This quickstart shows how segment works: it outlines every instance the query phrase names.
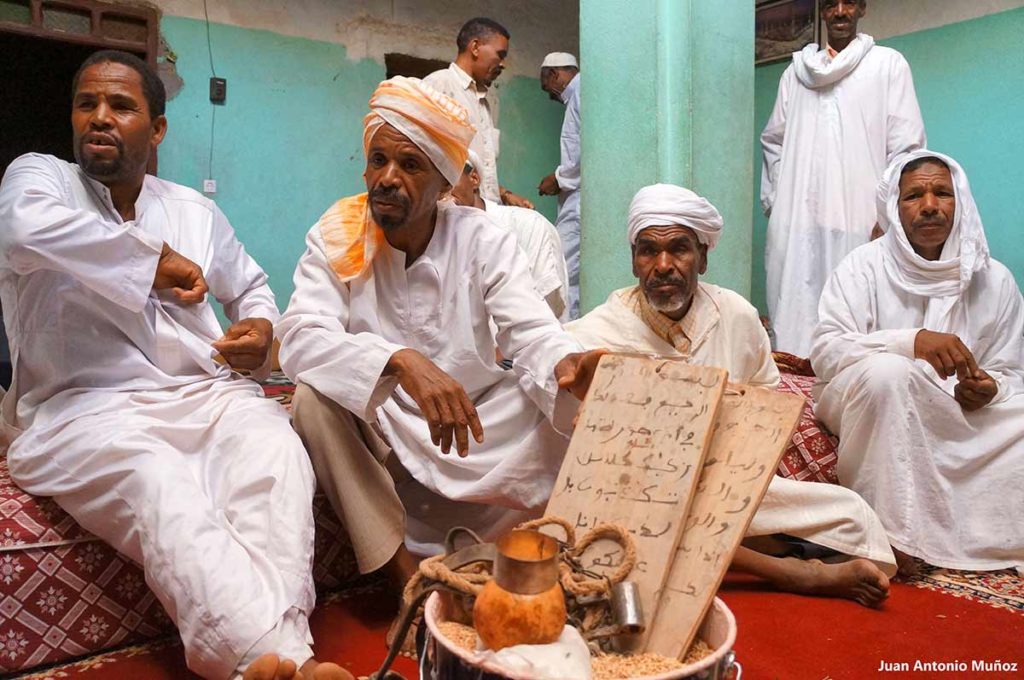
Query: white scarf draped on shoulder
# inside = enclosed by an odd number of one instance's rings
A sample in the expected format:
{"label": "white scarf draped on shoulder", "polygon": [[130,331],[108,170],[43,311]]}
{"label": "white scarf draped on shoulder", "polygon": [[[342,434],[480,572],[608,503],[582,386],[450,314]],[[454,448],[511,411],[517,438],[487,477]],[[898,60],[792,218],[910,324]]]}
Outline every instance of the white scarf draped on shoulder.
{"label": "white scarf draped on shoulder", "polygon": [[815,43],[811,43],[798,52],[793,53],[793,67],[796,76],[803,85],[811,89],[817,89],[825,87],[841,80],[854,70],[875,44],[873,37],[860,32],[853,41],[833,58],[826,49],[822,49]]}

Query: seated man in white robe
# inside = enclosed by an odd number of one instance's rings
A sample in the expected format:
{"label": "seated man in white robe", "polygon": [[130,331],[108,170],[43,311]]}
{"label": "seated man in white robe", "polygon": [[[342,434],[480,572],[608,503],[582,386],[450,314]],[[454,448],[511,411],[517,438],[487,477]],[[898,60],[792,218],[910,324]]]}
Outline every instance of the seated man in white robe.
{"label": "seated man in white robe", "polygon": [[[348,531],[361,573],[385,567],[397,585],[405,582],[417,567],[412,555],[441,553],[448,529],[461,524],[489,539],[539,512],[547,502],[568,443],[573,419],[601,352],[580,353],[580,345],[564,331],[533,287],[527,264],[512,235],[495,226],[482,211],[439,200],[460,179],[473,133],[464,108],[416,79],[398,77],[381,83],[371,99],[364,132],[366,193],[340,200],[310,229],[295,275],[295,292],[279,324],[282,369],[298,384],[293,403],[295,426],[307,445],[321,485]],[[493,361],[497,349],[514,363],[513,371],[503,370]]]}
{"label": "seated man in white robe", "polygon": [[[723,223],[718,211],[707,200],[686,189],[660,183],[640,190],[630,204],[628,227],[634,273],[640,284],[613,292],[605,303],[565,327],[586,347],[603,347],[613,351],[639,352],[684,358],[692,363],[726,368],[730,381],[774,389],[779,380],[767,335],[754,308],[736,292],[698,281],[707,267],[707,253],[717,245]],[[780,589],[800,593],[850,598],[866,606],[879,606],[888,595],[888,579],[897,569],[879,520],[861,498],[840,486],[795,481],[775,476],[732,563],[732,567],[763,577]],[[780,533],[815,545],[798,545],[801,552],[814,554],[820,545],[849,558],[837,563],[787,556],[791,541],[775,538]]]}
{"label": "seated man in white robe", "polygon": [[[21,156],[10,165],[0,186],[0,294],[13,357],[14,379],[1,408],[11,478],[27,493],[51,497],[81,525],[142,566],[147,583],[179,629],[189,668],[205,678],[243,677],[253,680],[352,678],[336,664],[317,664],[312,655],[308,618],[315,602],[312,579],[314,474],[302,445],[281,406],[262,397],[260,386],[235,371],[265,368],[278,312],[264,272],[246,252],[216,204],[193,190],[146,174],[147,161],[166,133],[165,92],[157,75],[136,56],[106,50],[89,56],[75,77],[71,118],[76,165],[38,153]],[[223,334],[206,293],[221,302],[233,325]]]}
{"label": "seated man in white robe", "polygon": [[568,321],[568,278],[566,264],[559,235],[554,226],[538,211],[520,207],[500,205],[483,198],[480,193],[479,157],[472,149],[459,181],[452,189],[451,196],[458,205],[473,207],[486,211],[489,218],[498,226],[515,235],[518,245],[527,257],[535,289],[545,301],[560,321]]}
{"label": "seated man in white robe", "polygon": [[879,515],[904,572],[915,569],[909,555],[941,567],[971,570],[1024,569],[1024,299],[1009,269],[990,257],[983,226],[965,172],[952,158],[922,149],[897,160],[888,168],[878,191],[879,223],[887,234],[853,251],[839,266],[823,292],[811,361],[818,376],[827,382],[816,403],[817,414],[839,436],[838,481],[860,493]]}

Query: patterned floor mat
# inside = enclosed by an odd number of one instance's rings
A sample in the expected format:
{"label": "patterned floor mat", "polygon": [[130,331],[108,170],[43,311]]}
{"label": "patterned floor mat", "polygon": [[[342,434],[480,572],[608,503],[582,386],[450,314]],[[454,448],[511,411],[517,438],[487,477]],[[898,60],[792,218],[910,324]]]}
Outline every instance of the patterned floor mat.
{"label": "patterned floor mat", "polygon": [[988,572],[972,572],[940,568],[921,564],[919,574],[906,582],[916,587],[939,591],[954,596],[984,603],[997,608],[1007,609],[1024,615],[1024,578],[1012,569]]}

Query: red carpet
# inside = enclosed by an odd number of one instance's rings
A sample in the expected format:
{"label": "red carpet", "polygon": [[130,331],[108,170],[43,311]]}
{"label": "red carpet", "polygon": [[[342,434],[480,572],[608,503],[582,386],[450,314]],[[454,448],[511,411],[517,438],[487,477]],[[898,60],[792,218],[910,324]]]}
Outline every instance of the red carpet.
{"label": "red carpet", "polygon": [[[748,577],[730,574],[720,594],[736,615],[740,631],[735,649],[746,679],[841,680],[877,677],[880,662],[944,662],[965,662],[969,670],[973,660],[1015,662],[1019,672],[914,672],[913,678],[999,678],[1024,677],[1024,611],[1007,609],[953,595],[956,590],[939,591],[896,582],[883,610],[869,610],[851,602],[776,593]],[[340,662],[358,677],[374,671],[384,655],[383,639],[391,616],[390,599],[374,586],[346,593],[319,607],[311,620],[319,658]],[[29,676],[34,680],[49,678],[77,678],[83,680],[177,680],[195,677],[187,672],[178,642],[169,640],[111,653]],[[416,662],[400,657],[395,668],[411,680],[418,677]]]}
{"label": "red carpet", "polygon": [[[737,618],[739,631],[735,650],[747,679],[785,678],[795,680],[809,679],[854,680],[898,673],[879,674],[880,661],[909,662],[912,670],[915,662],[966,662],[968,671],[926,673],[919,671],[912,674],[914,678],[1024,677],[1024,614],[904,583],[893,583],[890,597],[881,610],[871,610],[849,601],[799,596],[767,591],[764,585],[743,576],[730,574],[720,594]],[[1018,673],[972,672],[970,668],[973,660],[1017,662]]]}

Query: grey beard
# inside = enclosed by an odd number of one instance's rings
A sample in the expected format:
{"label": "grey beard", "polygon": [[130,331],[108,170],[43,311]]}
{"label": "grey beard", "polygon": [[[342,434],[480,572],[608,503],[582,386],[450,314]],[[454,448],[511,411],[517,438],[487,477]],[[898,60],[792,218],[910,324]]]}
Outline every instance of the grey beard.
{"label": "grey beard", "polygon": [[665,314],[669,314],[677,312],[683,308],[685,301],[682,294],[676,294],[665,301],[657,301],[646,295],[644,296],[647,297],[647,301],[651,308],[660,313]]}

